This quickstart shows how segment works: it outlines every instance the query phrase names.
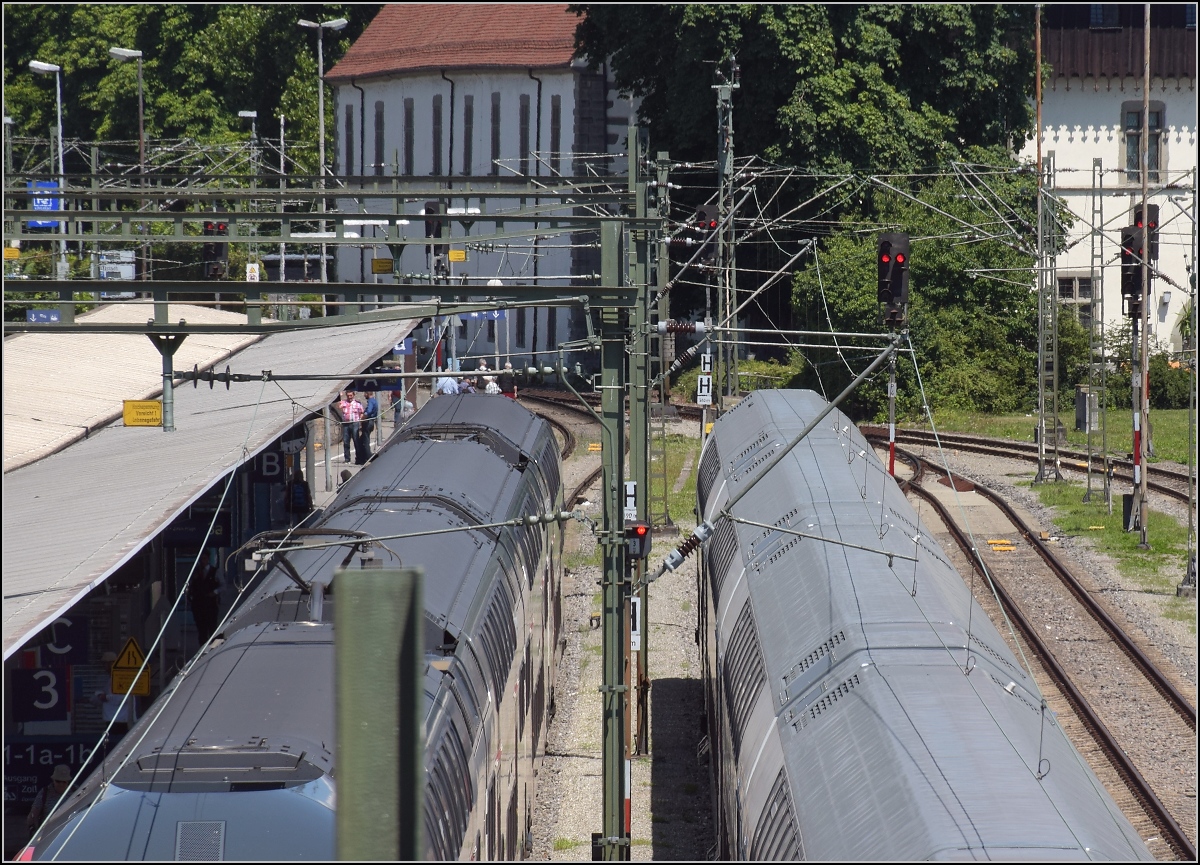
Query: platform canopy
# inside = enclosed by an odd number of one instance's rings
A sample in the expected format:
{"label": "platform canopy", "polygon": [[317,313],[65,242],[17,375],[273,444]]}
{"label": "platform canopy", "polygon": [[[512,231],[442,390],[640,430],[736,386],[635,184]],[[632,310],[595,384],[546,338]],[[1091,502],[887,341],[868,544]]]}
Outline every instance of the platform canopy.
{"label": "platform canopy", "polygon": [[[283,433],[333,400],[341,387],[411,332],[414,320],[331,328],[313,328],[254,338],[188,336],[180,350],[177,370],[205,362],[184,360],[188,342],[210,343],[203,353],[209,364],[218,358],[235,373],[348,374],[345,380],[234,383],[230,388],[186,385],[175,387],[174,433],[153,427],[127,427],[118,419],[65,446],[3,475],[3,646],[6,659],[140,551],[157,534],[232,471],[268,447]],[[153,378],[161,378],[161,361],[145,335],[126,335],[127,353],[113,349],[76,358],[70,373],[94,381],[129,381],[123,388],[104,385],[110,403],[76,410],[100,418],[119,412],[122,398],[151,395]],[[68,411],[62,392],[73,381],[47,379],[36,383],[20,343],[11,339],[4,343],[6,465],[9,413],[23,406],[50,414]],[[59,341],[54,354],[69,352],[80,335],[62,334],[42,337]],[[9,388],[14,369],[22,369],[28,393]],[[140,351],[142,343],[152,352],[148,357]]]}

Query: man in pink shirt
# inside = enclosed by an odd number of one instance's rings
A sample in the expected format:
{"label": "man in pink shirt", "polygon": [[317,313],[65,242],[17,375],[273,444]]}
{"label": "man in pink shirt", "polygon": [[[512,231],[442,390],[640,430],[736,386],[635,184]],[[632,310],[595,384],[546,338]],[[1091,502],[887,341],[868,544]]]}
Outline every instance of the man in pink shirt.
{"label": "man in pink shirt", "polygon": [[351,461],[350,442],[354,440],[357,457],[359,446],[359,430],[365,407],[356,399],[354,390],[346,390],[343,398],[338,404],[338,409],[342,422],[342,436],[344,451],[344,459],[348,465]]}

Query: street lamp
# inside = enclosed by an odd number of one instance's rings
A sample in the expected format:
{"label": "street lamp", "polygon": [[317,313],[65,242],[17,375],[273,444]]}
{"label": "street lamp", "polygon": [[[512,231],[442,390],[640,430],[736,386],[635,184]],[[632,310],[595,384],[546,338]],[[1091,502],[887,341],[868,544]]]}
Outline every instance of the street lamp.
{"label": "street lamp", "polygon": [[[319,139],[320,187],[323,193],[325,188],[325,129],[324,96],[323,39],[324,30],[339,31],[348,25],[348,19],[340,18],[318,23],[301,18],[298,22],[301,27],[318,30],[318,71]],[[326,246],[321,244],[320,282],[327,283],[326,264]],[[321,194],[320,209],[323,214],[326,210],[325,195]],[[321,234],[325,232],[325,221],[321,221]]]}
{"label": "street lamp", "polygon": [[[139,174],[144,187],[145,161],[144,110],[143,75],[142,73],[143,55],[142,51],[115,47],[110,47],[109,52],[110,56],[122,62],[137,60],[138,106]],[[148,242],[143,242],[143,263],[141,275],[142,280],[146,280],[148,276],[149,264],[149,249]]]}
{"label": "street lamp", "polygon": [[[54,74],[56,83],[57,125],[59,176],[59,209],[65,211],[65,165],[62,114],[61,77],[61,66],[55,64],[34,60],[29,63],[30,70],[38,74]],[[64,236],[60,243],[59,279],[66,279],[69,271],[67,264],[67,243]],[[65,235],[67,231],[66,219],[59,219],[60,232]]]}

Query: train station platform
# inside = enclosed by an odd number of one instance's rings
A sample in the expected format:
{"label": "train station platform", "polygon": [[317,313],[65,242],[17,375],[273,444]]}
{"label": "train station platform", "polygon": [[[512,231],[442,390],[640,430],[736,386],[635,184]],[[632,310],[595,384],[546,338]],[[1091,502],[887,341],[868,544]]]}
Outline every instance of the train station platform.
{"label": "train station platform", "polygon": [[[5,458],[3,526],[3,648],[5,660],[134,556],[224,478],[276,444],[281,436],[328,405],[348,380],[255,382],[213,387],[176,385],[173,433],[154,427],[125,427],[119,418],[121,399],[150,397],[161,380],[161,358],[144,335],[121,336],[125,347],[78,347],[79,335],[45,335],[60,342],[51,347],[18,336],[5,341]],[[412,331],[413,320],[331,328],[309,328],[261,337],[188,337],[176,356],[176,370],[227,362],[236,373],[332,374],[365,368]],[[27,423],[12,417],[21,411],[53,419]],[[54,354],[38,379],[36,354]],[[102,399],[92,393],[74,404],[70,393],[101,390]],[[10,421],[14,430],[13,468],[9,470]]]}

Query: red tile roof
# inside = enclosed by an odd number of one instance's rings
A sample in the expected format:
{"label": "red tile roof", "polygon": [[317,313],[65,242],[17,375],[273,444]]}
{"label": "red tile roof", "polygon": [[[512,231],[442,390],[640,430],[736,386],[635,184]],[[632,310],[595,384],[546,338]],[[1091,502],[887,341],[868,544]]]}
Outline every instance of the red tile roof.
{"label": "red tile roof", "polygon": [[344,57],[326,75],[331,82],[345,82],[351,78],[370,77],[421,70],[490,67],[542,68],[567,66],[574,55],[574,33],[580,17],[567,11],[567,4],[421,4],[399,3],[385,5]]}

